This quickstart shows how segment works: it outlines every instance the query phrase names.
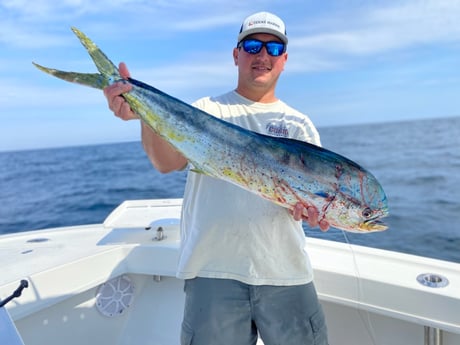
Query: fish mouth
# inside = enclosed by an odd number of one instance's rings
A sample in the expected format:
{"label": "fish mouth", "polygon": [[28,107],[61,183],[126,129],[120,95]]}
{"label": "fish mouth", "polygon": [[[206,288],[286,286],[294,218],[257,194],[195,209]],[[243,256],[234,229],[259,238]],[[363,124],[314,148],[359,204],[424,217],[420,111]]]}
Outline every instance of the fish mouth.
{"label": "fish mouth", "polygon": [[360,230],[365,232],[382,231],[388,229],[388,225],[386,224],[382,221],[378,219],[370,219],[360,224],[359,228]]}

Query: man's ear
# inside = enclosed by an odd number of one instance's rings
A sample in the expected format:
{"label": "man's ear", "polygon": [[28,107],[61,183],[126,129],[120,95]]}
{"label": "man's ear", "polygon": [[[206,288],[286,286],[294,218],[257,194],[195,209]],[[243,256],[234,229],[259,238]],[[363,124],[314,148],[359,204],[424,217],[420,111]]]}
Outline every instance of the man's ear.
{"label": "man's ear", "polygon": [[239,50],[238,48],[234,48],[233,51],[233,57],[235,66],[238,66],[238,58]]}

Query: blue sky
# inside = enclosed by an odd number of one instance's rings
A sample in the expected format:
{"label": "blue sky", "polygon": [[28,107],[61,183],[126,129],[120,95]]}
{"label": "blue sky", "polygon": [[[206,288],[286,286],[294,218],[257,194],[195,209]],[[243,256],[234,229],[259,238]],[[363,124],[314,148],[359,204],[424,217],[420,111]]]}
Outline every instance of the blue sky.
{"label": "blue sky", "polygon": [[256,11],[266,10],[278,14],[286,23],[290,43],[288,47],[289,58],[278,88],[278,97],[309,116],[318,127],[362,123],[374,123],[433,117],[460,116],[460,0],[354,1],[339,0],[323,1],[229,1],[207,0],[176,1],[120,0],[0,0],[0,151],[138,140],[140,127],[137,121],[124,122],[114,117],[108,109],[101,91],[67,83],[43,74],[33,67],[32,61],[54,68],[83,72],[96,72],[91,60],[70,29],[72,25],[86,33],[114,62],[126,61],[133,76],[189,103],[205,95],[216,95],[235,88],[237,71],[232,59],[232,51],[243,18]]}

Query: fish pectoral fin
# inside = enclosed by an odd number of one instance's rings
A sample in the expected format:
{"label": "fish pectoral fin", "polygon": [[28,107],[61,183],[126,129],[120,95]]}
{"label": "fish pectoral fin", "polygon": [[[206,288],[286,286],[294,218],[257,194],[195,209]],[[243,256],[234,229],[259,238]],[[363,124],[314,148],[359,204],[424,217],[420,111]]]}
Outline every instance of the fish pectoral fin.
{"label": "fish pectoral fin", "polygon": [[44,72],[51,75],[66,81],[83,85],[99,89],[103,89],[109,85],[109,80],[99,73],[86,73],[68,72],[50,68],[45,67],[38,64],[34,62],[32,62],[35,67]]}
{"label": "fish pectoral fin", "polygon": [[204,171],[200,169],[196,168],[192,168],[191,170],[190,168],[190,171],[198,174],[202,174],[204,175],[211,176],[208,174]]}

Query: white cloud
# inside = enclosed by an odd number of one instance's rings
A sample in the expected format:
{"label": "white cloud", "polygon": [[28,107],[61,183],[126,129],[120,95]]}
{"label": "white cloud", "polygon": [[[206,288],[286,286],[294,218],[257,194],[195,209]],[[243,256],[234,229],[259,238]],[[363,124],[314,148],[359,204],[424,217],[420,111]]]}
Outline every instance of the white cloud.
{"label": "white cloud", "polygon": [[[299,100],[297,105],[310,111],[311,101],[304,95],[315,80],[323,84],[322,89],[311,88],[318,99],[313,113],[325,113],[332,118],[345,109],[366,108],[362,90],[368,90],[369,94],[381,95],[381,90],[388,90],[388,100],[394,96],[390,93],[414,85],[418,87],[436,85],[453,91],[459,73],[449,81],[446,74],[439,73],[442,65],[455,66],[453,54],[445,54],[450,60],[430,56],[431,50],[455,46],[460,42],[460,0],[415,0],[358,2],[326,1],[292,1],[287,9],[284,2],[260,0],[248,2],[231,2],[224,0],[159,1],[139,0],[69,0],[58,1],[44,0],[0,0],[0,104],[10,115],[13,111],[25,118],[33,118],[36,110],[46,114],[67,110],[86,114],[96,110],[107,111],[103,96],[97,91],[56,80],[33,69],[32,60],[50,67],[86,72],[96,71],[91,60],[68,28],[73,25],[83,30],[116,62],[119,57],[129,64],[133,76],[186,101],[192,101],[199,97],[227,91],[235,86],[237,73],[231,57],[231,49],[242,19],[248,13],[262,9],[279,13],[287,23],[290,42],[288,50],[289,58],[281,88],[284,94]],[[334,82],[333,92],[342,96],[332,102],[326,96],[331,93],[328,81]],[[374,113],[375,104],[388,102],[385,98],[375,98],[369,107]],[[424,48],[426,61],[418,61],[419,47]],[[349,90],[353,80],[346,80],[352,75],[360,76],[353,89]],[[377,65],[376,60],[394,61],[398,59],[397,63]],[[372,64],[363,77],[361,67]],[[370,69],[374,79],[367,78]],[[412,102],[406,98],[405,104]]]}
{"label": "white cloud", "polygon": [[384,54],[417,46],[435,44],[441,42],[460,42],[460,25],[457,24],[460,17],[460,1],[429,0],[429,1],[408,1],[392,6],[387,5],[379,8],[370,8],[363,10],[354,9],[348,15],[356,14],[352,23],[344,21],[336,21],[336,26],[316,34],[309,33],[293,37],[290,43],[290,50],[295,52],[298,60],[322,62],[315,64],[319,70],[337,67],[343,65],[340,61],[348,58],[365,57],[380,54]]}

